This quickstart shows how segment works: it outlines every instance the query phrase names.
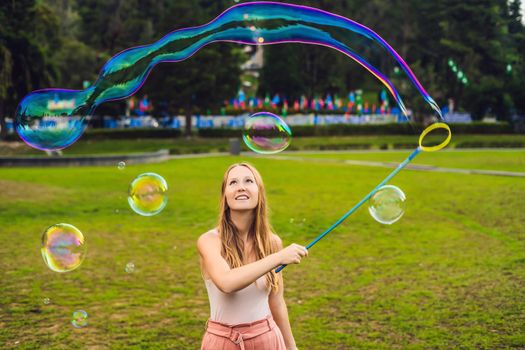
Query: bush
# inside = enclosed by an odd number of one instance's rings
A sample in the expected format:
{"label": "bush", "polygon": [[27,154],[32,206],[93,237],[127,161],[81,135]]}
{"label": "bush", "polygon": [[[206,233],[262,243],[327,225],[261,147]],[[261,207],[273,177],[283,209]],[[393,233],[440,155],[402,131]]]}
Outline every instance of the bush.
{"label": "bush", "polygon": [[181,130],[177,129],[145,129],[136,128],[132,129],[88,129],[81,139],[88,140],[113,139],[133,139],[144,138],[148,139],[159,138],[176,138],[181,136],[182,134]]}
{"label": "bush", "polygon": [[[413,135],[424,129],[421,124],[399,123],[392,123],[390,124],[371,124],[363,125],[337,124],[318,126],[311,125],[291,126],[293,137],[329,136],[360,135]],[[511,125],[507,123],[484,123],[476,122],[465,124],[451,124],[451,129],[453,134],[500,134],[513,132]],[[213,129],[198,129],[198,135],[202,137],[211,137],[215,138],[228,137],[241,137],[242,131],[238,129]]]}
{"label": "bush", "polygon": [[208,128],[204,128],[202,129],[198,129],[197,133],[199,137],[208,138],[225,138],[242,137],[242,130],[240,129],[223,128],[217,129]]}
{"label": "bush", "polygon": [[461,134],[508,134],[513,133],[513,129],[511,125],[506,122],[490,123],[476,122],[471,123],[461,124],[452,124],[450,125],[452,133]]}
{"label": "bush", "polygon": [[[337,124],[318,126],[310,125],[296,126],[292,126],[292,136],[297,137],[328,136],[363,135],[415,135],[424,128],[421,124],[399,123],[393,123],[389,124],[375,124],[363,125]],[[183,136],[183,130],[179,129],[144,129],[135,128],[131,129],[88,129],[82,137],[85,140],[112,139],[134,139],[143,138],[147,139],[154,138],[158,139],[167,138],[177,138]],[[508,123],[504,122],[500,123],[487,123],[475,122],[466,124],[451,124],[451,129],[453,134],[513,134],[513,127]],[[206,128],[201,129],[194,129],[194,134],[204,138],[225,138],[242,137],[242,129],[218,128],[219,129]],[[6,141],[16,141],[20,139],[16,133],[7,136]]]}
{"label": "bush", "polygon": [[485,141],[481,140],[479,141],[467,141],[456,144],[455,148],[521,148],[525,147],[525,142],[519,141],[489,141],[491,140]]}

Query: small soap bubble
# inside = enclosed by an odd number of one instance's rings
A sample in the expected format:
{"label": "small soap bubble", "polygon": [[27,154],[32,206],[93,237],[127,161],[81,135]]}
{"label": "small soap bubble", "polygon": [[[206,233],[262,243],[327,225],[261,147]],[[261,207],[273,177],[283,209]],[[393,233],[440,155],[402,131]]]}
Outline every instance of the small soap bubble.
{"label": "small soap bubble", "polygon": [[126,166],[126,163],[124,161],[120,161],[117,166],[119,170],[124,170]]}
{"label": "small soap bubble", "polygon": [[70,224],[60,223],[49,227],[44,232],[42,236],[42,246],[41,251],[43,259],[47,266],[52,270],[56,272],[66,272],[74,270],[80,266],[84,259],[87,251],[84,237],[80,230]]}
{"label": "small soap bubble", "polygon": [[153,173],[144,173],[135,178],[129,187],[128,194],[128,202],[133,211],[144,216],[151,216],[160,213],[166,205],[168,200],[167,194],[168,186],[164,178],[157,174]]}
{"label": "small soap bubble", "polygon": [[402,190],[395,186],[391,185],[387,185],[382,187],[370,197],[369,202],[369,212],[374,219],[380,223],[385,224],[392,224],[397,221],[403,216],[406,206],[406,197]]}
{"label": "small soap bubble", "polygon": [[47,297],[43,299],[43,302],[45,305],[49,305],[51,301],[49,297],[48,299]]}
{"label": "small soap bubble", "polygon": [[128,273],[133,273],[135,270],[135,266],[133,262],[129,262],[126,264],[125,271]]}
{"label": "small soap bubble", "polygon": [[88,323],[87,319],[88,315],[86,311],[82,310],[77,310],[73,312],[72,317],[71,324],[76,328],[80,328],[85,327]]}
{"label": "small soap bubble", "polygon": [[254,114],[248,118],[245,124],[243,134],[243,139],[247,147],[255,152],[263,154],[274,154],[282,151],[290,145],[292,133],[290,129],[283,119],[272,113],[264,112]]}

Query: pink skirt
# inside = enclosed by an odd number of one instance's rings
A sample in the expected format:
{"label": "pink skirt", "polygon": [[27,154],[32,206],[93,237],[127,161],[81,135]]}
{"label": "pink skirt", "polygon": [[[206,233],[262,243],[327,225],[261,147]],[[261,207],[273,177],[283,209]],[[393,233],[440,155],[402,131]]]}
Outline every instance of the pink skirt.
{"label": "pink skirt", "polygon": [[263,319],[251,323],[247,323],[236,325],[229,325],[209,320],[207,323],[207,328],[202,341],[201,350],[286,350],[283,336],[279,328],[276,324],[271,315]]}

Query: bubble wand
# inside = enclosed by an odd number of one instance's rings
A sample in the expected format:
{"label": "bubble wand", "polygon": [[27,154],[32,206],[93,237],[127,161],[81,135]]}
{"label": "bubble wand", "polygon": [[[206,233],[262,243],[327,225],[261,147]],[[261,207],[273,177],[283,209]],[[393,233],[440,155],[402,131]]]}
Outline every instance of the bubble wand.
{"label": "bubble wand", "polygon": [[[317,237],[304,248],[309,249],[318,242],[335,228],[359,208],[364,203],[409,163],[422,151],[431,152],[437,151],[445,147],[451,141],[451,131],[449,126],[444,123],[438,122],[427,127],[421,134],[419,138],[419,146],[395,169],[378,185],[338,220],[326,230]],[[445,129],[448,133],[448,135],[442,143],[434,146],[423,146],[423,140],[429,133],[436,129]],[[284,264],[275,269],[276,274],[288,265]]]}

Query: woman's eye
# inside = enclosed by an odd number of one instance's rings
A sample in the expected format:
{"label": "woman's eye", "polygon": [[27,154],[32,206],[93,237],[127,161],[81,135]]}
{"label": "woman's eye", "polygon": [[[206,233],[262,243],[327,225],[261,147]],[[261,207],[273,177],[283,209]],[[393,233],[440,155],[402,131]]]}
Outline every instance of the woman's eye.
{"label": "woman's eye", "polygon": [[253,180],[251,179],[247,179],[247,182],[249,182],[253,183]]}
{"label": "woman's eye", "polygon": [[230,183],[230,185],[232,185],[236,183],[235,179],[234,181],[233,179]]}

